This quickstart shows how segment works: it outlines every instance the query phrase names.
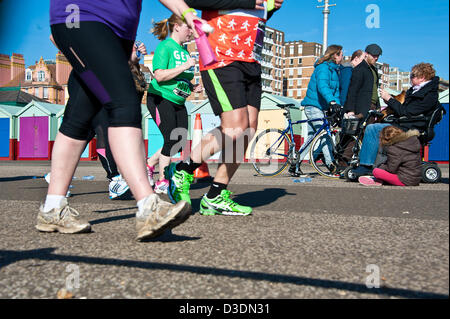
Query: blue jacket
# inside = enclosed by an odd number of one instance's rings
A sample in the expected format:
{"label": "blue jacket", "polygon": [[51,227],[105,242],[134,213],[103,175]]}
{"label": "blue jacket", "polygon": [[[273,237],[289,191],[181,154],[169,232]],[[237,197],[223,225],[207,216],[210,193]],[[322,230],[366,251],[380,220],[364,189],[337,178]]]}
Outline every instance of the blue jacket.
{"label": "blue jacket", "polygon": [[338,104],[341,104],[339,97],[339,83],[338,68],[340,66],[330,61],[326,61],[316,66],[311,78],[308,87],[305,99],[301,103],[302,106],[314,106],[319,108],[322,110],[328,110],[330,101],[334,101]]}
{"label": "blue jacket", "polygon": [[344,105],[347,98],[348,90],[350,84],[353,68],[350,63],[349,65],[341,65],[339,68],[340,89],[340,100],[342,104],[340,105]]}

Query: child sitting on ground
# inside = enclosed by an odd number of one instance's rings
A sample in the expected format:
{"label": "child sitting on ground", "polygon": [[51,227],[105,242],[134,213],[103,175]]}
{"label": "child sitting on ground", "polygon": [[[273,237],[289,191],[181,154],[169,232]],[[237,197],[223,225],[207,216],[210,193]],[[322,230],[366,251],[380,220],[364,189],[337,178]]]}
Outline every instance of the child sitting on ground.
{"label": "child sitting on ground", "polygon": [[358,179],[360,183],[367,186],[374,185],[388,184],[398,186],[415,186],[419,185],[422,176],[421,159],[421,145],[418,137],[420,132],[416,130],[409,130],[406,132],[399,128],[394,126],[388,126],[382,129],[380,136],[380,141],[381,145],[384,149],[384,153],[388,156],[386,162],[373,170],[373,177],[362,176]]}

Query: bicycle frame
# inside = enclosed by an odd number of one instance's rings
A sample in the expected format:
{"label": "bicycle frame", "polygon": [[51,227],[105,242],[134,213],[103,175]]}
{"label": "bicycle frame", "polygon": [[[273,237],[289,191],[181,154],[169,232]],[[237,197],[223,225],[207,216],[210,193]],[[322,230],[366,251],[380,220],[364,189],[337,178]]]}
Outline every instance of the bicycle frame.
{"label": "bicycle frame", "polygon": [[[282,141],[279,140],[283,138],[283,136],[289,132],[289,137],[290,135],[291,142],[289,146],[288,156],[294,152],[295,152],[295,148],[296,144],[295,143],[293,129],[293,125],[316,122],[321,121],[323,122],[322,126],[316,131],[314,135],[310,137],[307,141],[303,143],[297,154],[301,154],[309,146],[316,136],[317,136],[324,130],[326,130],[327,134],[331,136],[331,132],[329,123],[326,117],[320,118],[301,120],[294,122],[293,123],[289,117],[288,120],[288,126],[282,131],[282,135],[270,146],[268,150],[269,150],[280,141],[280,144],[278,144],[276,150],[279,147]],[[279,156],[287,156],[284,154],[272,153]]]}

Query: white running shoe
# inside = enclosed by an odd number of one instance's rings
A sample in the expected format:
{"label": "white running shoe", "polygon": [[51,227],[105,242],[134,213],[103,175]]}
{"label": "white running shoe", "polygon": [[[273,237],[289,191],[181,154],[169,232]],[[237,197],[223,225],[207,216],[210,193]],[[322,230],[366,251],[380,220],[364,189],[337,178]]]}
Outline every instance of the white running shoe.
{"label": "white running shoe", "polygon": [[[45,182],[46,181],[49,185],[50,183],[50,178],[51,174],[50,172],[44,175]],[[73,185],[69,185],[69,189],[66,194],[66,198],[68,198],[72,196],[71,191],[70,193],[70,188],[73,188]]]}
{"label": "white running shoe", "polygon": [[161,181],[157,181],[154,188],[154,191],[159,194],[167,194],[167,193],[169,186],[169,181],[165,179]]}
{"label": "white running shoe", "polygon": [[109,184],[109,198],[114,200],[115,199],[121,199],[129,196],[130,192],[129,186],[128,186],[126,182],[122,177],[123,176],[119,175],[114,177],[113,177],[110,183]]}

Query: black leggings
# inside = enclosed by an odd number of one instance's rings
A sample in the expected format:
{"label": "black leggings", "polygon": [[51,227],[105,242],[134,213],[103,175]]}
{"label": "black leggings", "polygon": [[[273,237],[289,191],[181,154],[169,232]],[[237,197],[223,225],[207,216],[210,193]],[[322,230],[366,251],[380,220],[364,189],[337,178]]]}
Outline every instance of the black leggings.
{"label": "black leggings", "polygon": [[[157,111],[159,114],[160,123],[156,123],[158,126],[164,139],[164,144],[160,153],[165,156],[171,157],[181,151],[186,144],[187,140],[188,118],[187,111],[184,105],[180,105],[172,102],[157,95],[149,93],[147,97],[147,106],[152,117],[157,122]],[[178,128],[180,130],[173,131]],[[178,146],[177,143],[181,143]],[[172,139],[171,134],[173,134]]]}
{"label": "black leggings", "polygon": [[68,29],[65,24],[57,24],[51,26],[52,35],[57,45],[73,67],[68,83],[69,97],[60,131],[66,136],[80,140],[87,140],[89,136],[93,119],[103,106],[106,111],[108,118],[109,126],[116,127],[132,127],[141,128],[141,112],[140,101],[128,63],[132,51],[133,41],[121,39],[105,24],[98,22],[81,22],[79,28]]}
{"label": "black leggings", "polygon": [[91,128],[88,136],[87,143],[91,140],[96,136],[97,137],[96,146],[97,151],[103,148],[106,153],[102,154],[98,151],[99,158],[104,169],[107,175],[107,179],[111,180],[115,176],[119,175],[118,169],[109,146],[108,135],[108,127],[109,125],[108,116],[105,109],[101,109],[94,118],[92,122]]}

